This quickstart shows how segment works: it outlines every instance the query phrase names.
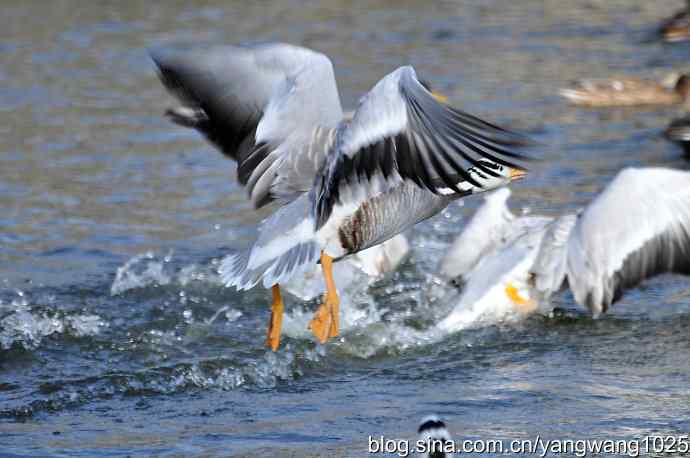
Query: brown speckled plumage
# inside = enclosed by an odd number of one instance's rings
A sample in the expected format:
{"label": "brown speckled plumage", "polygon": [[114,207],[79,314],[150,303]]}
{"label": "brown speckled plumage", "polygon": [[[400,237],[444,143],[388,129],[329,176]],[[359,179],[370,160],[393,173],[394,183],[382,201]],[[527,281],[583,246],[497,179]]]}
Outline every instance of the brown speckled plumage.
{"label": "brown speckled plumage", "polygon": [[444,208],[452,201],[462,196],[457,194],[447,195],[434,194],[409,182],[404,182],[362,203],[356,211],[340,225],[338,232],[339,239],[342,246],[348,253],[354,253],[375,245],[391,237],[410,225],[410,215],[414,215],[415,219],[414,224],[433,216]]}

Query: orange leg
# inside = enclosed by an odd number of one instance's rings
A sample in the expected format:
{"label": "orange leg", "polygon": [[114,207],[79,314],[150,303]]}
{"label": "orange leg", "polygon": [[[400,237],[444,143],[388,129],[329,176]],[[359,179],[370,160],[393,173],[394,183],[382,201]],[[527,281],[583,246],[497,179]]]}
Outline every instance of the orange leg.
{"label": "orange leg", "polygon": [[281,329],[284,307],[280,292],[280,288],[278,284],[272,286],[273,301],[271,308],[271,317],[270,319],[267,333],[266,346],[270,347],[273,351],[277,351],[280,343],[280,337]]}
{"label": "orange leg", "polygon": [[332,267],[333,259],[322,251],[321,258],[321,262],[326,284],[326,291],[323,304],[318,309],[309,325],[310,328],[320,343],[325,343],[329,337],[336,337],[339,333],[339,299],[333,278]]}

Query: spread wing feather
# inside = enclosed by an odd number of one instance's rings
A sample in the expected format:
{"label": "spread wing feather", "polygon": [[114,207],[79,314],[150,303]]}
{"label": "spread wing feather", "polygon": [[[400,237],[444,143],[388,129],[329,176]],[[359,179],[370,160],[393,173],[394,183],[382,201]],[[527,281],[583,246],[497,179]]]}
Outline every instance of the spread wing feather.
{"label": "spread wing feather", "polygon": [[289,201],[310,188],[330,146],[327,141],[343,116],[331,61],[324,55],[308,49],[281,43],[253,46],[219,46],[203,49],[153,51],[151,55],[159,70],[161,81],[184,105],[170,110],[167,115],[176,123],[197,129],[227,156],[238,162],[238,180],[248,188],[250,198],[258,208],[278,198]]}
{"label": "spread wing feather", "polygon": [[645,279],[663,272],[673,272],[690,274],[690,172],[659,168],[629,169],[622,171],[587,207],[578,219],[568,241],[567,273],[569,285],[577,301],[587,306],[595,316],[606,311],[608,307],[620,297],[625,289],[635,286]]}
{"label": "spread wing feather", "polygon": [[528,139],[437,101],[419,81],[412,66],[399,68],[382,79],[360,102],[351,122],[340,129],[326,164],[316,183],[315,212],[318,228],[323,225],[332,211],[333,205],[339,201],[341,186],[355,182],[365,185],[376,175],[388,180],[403,178],[436,193],[441,188],[449,188],[459,193],[457,184],[461,180],[480,186],[466,170],[472,166],[494,177],[497,173],[478,162],[482,158],[514,168],[525,168],[516,162],[529,158],[514,150],[532,144]]}

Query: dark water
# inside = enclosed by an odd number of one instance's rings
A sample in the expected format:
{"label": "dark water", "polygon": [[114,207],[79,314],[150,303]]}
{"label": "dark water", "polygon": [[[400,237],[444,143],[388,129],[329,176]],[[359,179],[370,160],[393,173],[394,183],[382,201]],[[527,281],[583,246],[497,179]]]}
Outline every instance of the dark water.
{"label": "dark water", "polygon": [[683,277],[660,277],[631,292],[604,318],[593,322],[565,293],[556,302],[572,312],[565,318],[534,317],[520,323],[493,325],[427,340],[416,337],[445,311],[424,294],[440,256],[479,202],[475,198],[412,230],[413,254],[399,271],[368,287],[362,282],[345,296],[350,315],[342,339],[320,348],[303,329],[313,304],[290,297],[284,349],[275,355],[262,349],[269,294],[261,289],[240,295],[220,286],[214,267],[223,254],[252,240],[254,224],[263,217],[254,213],[233,178],[234,167],[192,133],[171,125],[160,115],[169,103],[145,51],[149,46],[180,41],[235,42],[282,40],[318,48],[333,58],[344,104],[350,106],[384,74],[407,62],[464,109],[529,133],[546,145],[547,164],[514,189],[514,205],[554,215],[586,203],[622,166],[647,165],[688,168],[678,149],[659,138],[660,131],[677,113],[674,109],[589,111],[569,108],[556,96],[558,88],[579,77],[625,74],[660,77],[672,70],[689,70],[690,45],[662,45],[652,39],[655,25],[681,5],[679,1],[438,2],[260,1],[76,2],[4,1],[0,9],[0,422],[0,456],[366,456],[367,435],[412,439],[420,417],[433,411],[445,417],[455,438],[639,438],[649,434],[687,434],[690,429],[690,285]]}

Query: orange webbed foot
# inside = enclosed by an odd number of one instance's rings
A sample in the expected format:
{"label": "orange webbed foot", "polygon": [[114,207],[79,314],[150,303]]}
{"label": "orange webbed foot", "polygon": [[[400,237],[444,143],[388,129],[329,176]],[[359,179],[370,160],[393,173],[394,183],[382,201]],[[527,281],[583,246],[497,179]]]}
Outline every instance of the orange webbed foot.
{"label": "orange webbed foot", "polygon": [[332,273],[332,265],[333,259],[329,256],[322,252],[321,257],[321,262],[327,289],[323,303],[318,309],[310,323],[309,327],[312,331],[320,343],[325,343],[329,337],[335,337],[339,335],[339,305],[340,301],[335,286]]}

